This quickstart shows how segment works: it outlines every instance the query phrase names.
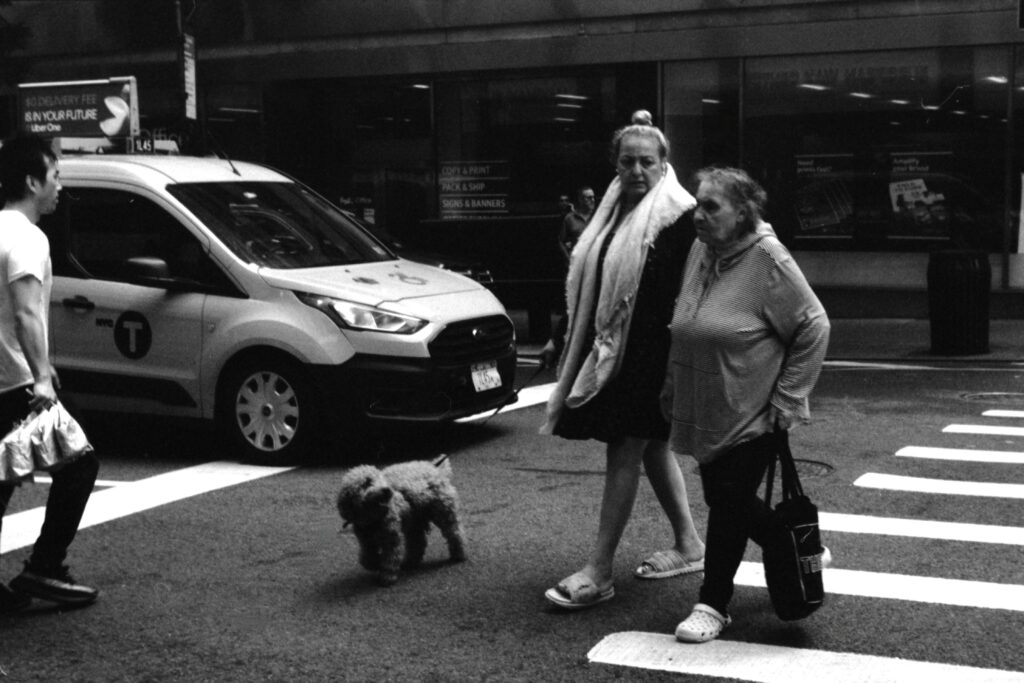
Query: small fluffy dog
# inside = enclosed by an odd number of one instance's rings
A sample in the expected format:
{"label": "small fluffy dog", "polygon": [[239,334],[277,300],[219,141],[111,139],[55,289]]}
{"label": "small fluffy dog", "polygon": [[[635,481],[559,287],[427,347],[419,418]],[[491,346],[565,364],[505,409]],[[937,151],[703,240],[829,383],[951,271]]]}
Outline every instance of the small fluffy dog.
{"label": "small fluffy dog", "polygon": [[377,571],[380,585],[393,585],[397,580],[400,567],[418,566],[424,556],[430,522],[437,526],[446,540],[452,561],[465,561],[464,541],[458,516],[458,494],[451,481],[451,466],[445,455],[435,461],[412,461],[389,466],[382,470],[370,465],[355,466],[343,476],[337,502],[338,510],[346,526],[351,525],[360,546],[359,562],[366,570]]}

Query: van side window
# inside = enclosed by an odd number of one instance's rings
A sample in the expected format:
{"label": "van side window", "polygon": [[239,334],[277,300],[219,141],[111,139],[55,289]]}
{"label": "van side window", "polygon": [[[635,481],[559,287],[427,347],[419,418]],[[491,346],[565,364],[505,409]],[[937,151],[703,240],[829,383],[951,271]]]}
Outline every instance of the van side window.
{"label": "van side window", "polygon": [[129,281],[127,262],[130,258],[145,257],[161,259],[167,263],[169,277],[195,281],[198,285],[226,285],[226,277],[209,258],[203,245],[174,217],[152,201],[137,194],[116,190],[89,188],[67,188],[62,195],[62,203],[68,204],[68,255],[92,278],[119,281]]}

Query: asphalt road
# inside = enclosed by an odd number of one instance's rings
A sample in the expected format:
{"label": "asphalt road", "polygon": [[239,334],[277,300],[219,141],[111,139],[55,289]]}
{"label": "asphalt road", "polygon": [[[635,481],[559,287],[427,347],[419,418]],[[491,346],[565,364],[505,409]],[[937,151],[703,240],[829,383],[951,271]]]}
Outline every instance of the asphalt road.
{"label": "asphalt road", "polygon": [[[539,436],[540,405],[508,411],[486,421],[433,429],[389,429],[358,448],[357,458],[381,463],[450,453],[462,502],[470,560],[449,565],[440,535],[432,533],[425,567],[403,574],[396,586],[381,589],[356,563],[356,543],[333,509],[346,443],[307,466],[262,476],[222,462],[205,431],[137,420],[93,424],[103,463],[95,507],[114,511],[81,531],[69,559],[75,576],[103,591],[95,606],[64,612],[38,602],[24,614],[0,618],[0,680],[21,681],[435,681],[987,680],[1024,681],[1024,564],[1024,464],[896,456],[906,446],[1024,453],[1024,436],[943,431],[953,425],[1024,426],[1024,418],[984,416],[991,409],[1024,410],[1024,367],[987,365],[983,368],[885,369],[829,365],[813,400],[814,423],[792,434],[806,489],[822,510],[823,535],[836,560],[824,578],[829,595],[825,607],[805,622],[786,624],[773,617],[765,589],[756,582],[759,551],[751,545],[731,609],[735,622],[715,644],[678,646],[668,636],[696,599],[699,577],[638,582],[630,571],[648,553],[667,545],[670,531],[645,483],[619,550],[615,599],[593,610],[568,614],[549,609],[542,591],[581,565],[595,531],[604,455],[597,444]],[[17,492],[4,525],[4,541],[17,530],[16,515],[43,505],[47,485],[37,484]],[[954,489],[974,482],[1010,485],[973,495],[878,488],[941,479]],[[706,517],[693,462],[682,458],[699,529]],[[29,550],[22,546],[0,558],[0,578],[13,577]],[[239,480],[206,487],[212,468]],[[908,531],[894,519],[925,523]]]}

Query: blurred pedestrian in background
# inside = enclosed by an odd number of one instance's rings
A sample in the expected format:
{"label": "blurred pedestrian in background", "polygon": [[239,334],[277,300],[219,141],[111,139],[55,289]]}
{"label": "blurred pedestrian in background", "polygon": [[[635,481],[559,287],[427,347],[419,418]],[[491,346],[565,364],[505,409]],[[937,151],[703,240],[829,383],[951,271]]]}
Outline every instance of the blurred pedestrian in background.
{"label": "blurred pedestrian in background", "polygon": [[567,262],[570,257],[572,250],[592,216],[596,206],[596,195],[592,187],[584,186],[577,191],[577,202],[574,209],[564,218],[559,236],[559,245]]}
{"label": "blurred pedestrian in background", "polygon": [[709,507],[704,581],[693,613],[677,626],[676,638],[687,643],[714,640],[731,621],[727,609],[748,538],[758,539],[759,522],[769,510],[756,493],[770,462],[777,454],[775,433],[809,419],[808,397],[817,380],[825,356],[830,327],[826,313],[792,257],[762,217],[767,198],[762,187],[741,169],[708,167],[698,173],[697,209],[693,218],[698,241],[693,244],[670,328],[672,341],[665,405],[672,418],[672,451],[692,454],[699,463],[705,500]]}
{"label": "blurred pedestrian in background", "polygon": [[546,599],[567,610],[595,605],[613,597],[613,557],[634,505],[642,466],[671,524],[675,540],[669,550],[656,552],[635,571],[641,578],[662,578],[702,570],[704,549],[693,523],[681,468],[666,446],[670,428],[659,405],[670,341],[667,328],[679,284],[684,255],[692,239],[692,214],[696,201],[678,182],[668,159],[668,143],[645,110],[634,113],[632,124],[615,132],[612,142],[612,157],[617,173],[572,254],[566,285],[568,316],[567,342],[559,363],[557,382],[547,406],[547,419],[540,431],[570,439],[594,439],[606,443],[606,469],[596,540],[584,567],[545,592]]}
{"label": "blurred pedestrian in background", "polygon": [[568,194],[563,194],[559,196],[558,203],[558,213],[564,217],[568,215],[575,209]]}
{"label": "blurred pedestrian in background", "polygon": [[[570,259],[572,250],[593,214],[596,203],[596,196],[592,187],[584,186],[579,189],[577,195],[578,207],[564,218],[558,239],[559,247],[567,264]],[[567,331],[567,314],[564,295],[560,300],[560,305],[558,309],[558,317],[551,337],[542,350],[540,356],[542,366],[550,368],[561,354],[565,335]]]}

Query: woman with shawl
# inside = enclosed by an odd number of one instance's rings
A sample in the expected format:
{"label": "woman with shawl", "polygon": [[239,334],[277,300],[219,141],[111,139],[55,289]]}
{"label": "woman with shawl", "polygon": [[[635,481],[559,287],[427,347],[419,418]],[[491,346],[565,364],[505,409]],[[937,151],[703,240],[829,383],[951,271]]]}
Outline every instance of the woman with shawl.
{"label": "woman with shawl", "polygon": [[562,608],[578,610],[613,598],[613,557],[636,500],[641,465],[673,527],[674,547],[652,554],[634,573],[640,578],[664,578],[703,570],[704,545],[694,527],[681,468],[666,446],[670,428],[658,400],[665,381],[670,336],[667,328],[680,282],[683,264],[694,233],[692,219],[696,200],[680,185],[668,160],[668,144],[662,132],[651,124],[650,112],[637,111],[632,124],[617,131],[612,140],[612,159],[618,172],[572,252],[566,284],[568,323],[564,350],[559,361],[557,383],[547,405],[547,419],[540,431],[570,439],[594,439],[606,443],[606,471],[596,542],[584,567],[545,592],[545,598]]}

